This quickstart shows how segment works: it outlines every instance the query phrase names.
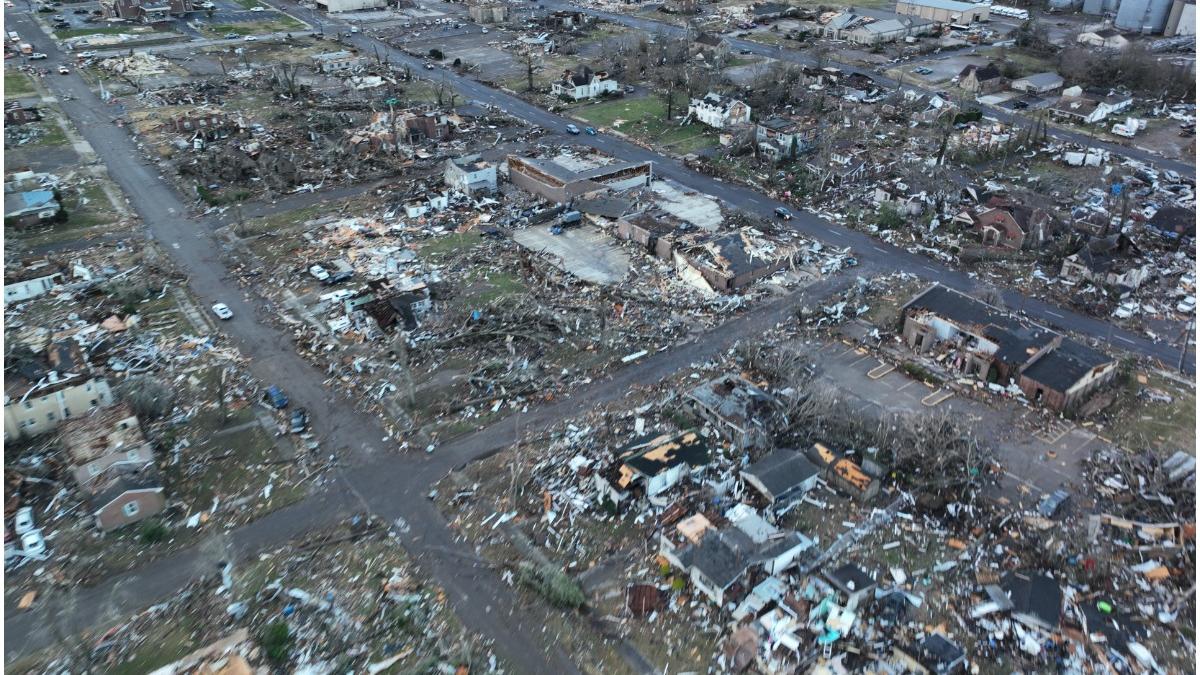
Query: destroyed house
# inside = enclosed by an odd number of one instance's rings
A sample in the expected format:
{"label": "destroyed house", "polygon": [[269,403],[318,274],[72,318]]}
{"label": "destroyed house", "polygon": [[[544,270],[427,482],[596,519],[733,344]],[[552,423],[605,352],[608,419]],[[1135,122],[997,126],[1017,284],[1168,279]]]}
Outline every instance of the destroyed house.
{"label": "destroyed house", "polygon": [[595,192],[609,190],[620,191],[639,186],[649,185],[652,177],[652,166],[650,162],[624,162],[618,161],[597,165],[589,164],[586,168],[569,165],[558,158],[544,159],[510,155],[507,160],[509,181],[523,190],[560,204],[565,204],[577,197]]}
{"label": "destroyed house", "polygon": [[820,469],[829,484],[849,494],[860,501],[866,501],[878,495],[880,487],[879,481],[869,475],[857,464],[849,458],[839,456],[826,446],[816,442],[806,453],[807,457]]}
{"label": "destroyed house", "polygon": [[729,513],[734,519],[732,527],[715,528],[705,519],[686,532],[682,541],[674,541],[665,535],[660,535],[659,553],[672,565],[686,573],[694,588],[719,606],[738,600],[746,590],[739,587],[753,568],[769,575],[779,574],[794,566],[801,556],[812,549],[815,542],[796,532],[781,531],[765,522],[746,505],[738,505]]}
{"label": "destroyed house", "polygon": [[774,508],[783,508],[800,499],[816,486],[821,469],[808,460],[802,453],[792,449],[778,448],[753,464],[741,470],[741,475],[744,481],[761,493]]}
{"label": "destroyed house", "polygon": [[1052,216],[1042,209],[1019,204],[1014,204],[1007,200],[993,197],[986,206],[974,211],[962,211],[952,220],[975,230],[983,246],[993,246],[1017,250],[1039,248],[1050,239],[1053,222]]}
{"label": "destroyed house", "polygon": [[912,672],[924,675],[952,675],[965,672],[967,663],[965,650],[960,646],[939,633],[931,633],[913,645],[902,647],[898,646],[894,648],[899,661]]}
{"label": "destroyed house", "polygon": [[1194,211],[1189,209],[1175,206],[1166,206],[1157,210],[1147,221],[1147,226],[1163,236],[1171,239],[1194,238],[1196,231],[1196,215]]}
{"label": "destroyed house", "polygon": [[594,71],[586,66],[582,66],[577,70],[565,70],[562,78],[552,84],[552,92],[557,96],[569,98],[576,101],[592,98],[618,92],[620,90],[619,83],[603,71]]}
{"label": "destroyed house", "polygon": [[1044,574],[1014,571],[1006,574],[999,585],[1011,603],[1012,618],[1030,627],[1047,632],[1055,632],[1059,626],[1063,597],[1062,589],[1054,579]]}
{"label": "destroyed house", "polygon": [[19,101],[13,101],[5,104],[5,124],[11,126],[18,126],[26,123],[40,121],[42,117],[38,107],[26,107]]}
{"label": "destroyed house", "polygon": [[118,473],[135,473],[152,464],[154,460],[152,448],[143,435],[137,418],[127,404],[122,404],[110,408],[97,410],[86,416],[65,421],[61,426],[60,435],[71,462],[70,470],[77,484],[86,492],[91,493],[97,485]]}
{"label": "destroyed house", "polygon": [[48,292],[61,282],[63,275],[62,270],[56,265],[47,263],[29,266],[5,275],[4,284],[4,304],[20,302],[40,296]]}
{"label": "destroyed house", "polygon": [[1063,95],[1050,109],[1050,115],[1076,123],[1094,123],[1102,121],[1110,115],[1124,110],[1132,105],[1132,96],[1116,91],[1101,91],[1091,90],[1085,91],[1077,86],[1064,90]]}
{"label": "destroyed house", "polygon": [[729,437],[736,447],[745,448],[761,445],[767,440],[770,427],[777,413],[777,400],[741,376],[725,375],[701,384],[687,393],[686,398],[689,406],[697,415]]}
{"label": "destroyed house", "polygon": [[758,122],[755,126],[755,139],[761,153],[772,159],[792,159],[799,155],[812,149],[818,137],[819,125],[815,118],[791,119],[777,116]]}
{"label": "destroyed house", "polygon": [[660,259],[669,261],[673,259],[673,254],[680,237],[695,229],[692,225],[660,209],[655,209],[621,217],[617,222],[616,234],[619,239],[637,242],[648,252]]}
{"label": "destroyed house", "polygon": [[1056,411],[1070,411],[1086,400],[1098,388],[1112,381],[1116,374],[1117,360],[1039,325],[1019,319],[991,305],[935,283],[904,305],[902,336],[907,345],[921,353],[934,351],[947,369],[991,383],[1015,383],[1029,399]]}
{"label": "destroyed house", "polygon": [[362,303],[359,308],[375,321],[381,330],[390,332],[396,330],[413,331],[419,326],[418,317],[431,309],[431,302],[427,288],[423,286],[416,289],[403,291]]}
{"label": "destroyed house", "polygon": [[688,117],[696,120],[710,127],[720,129],[739,124],[749,123],[751,115],[751,109],[749,105],[737,99],[721,95],[714,92],[708,92],[704,97],[691,99],[688,111]]}
{"label": "destroyed house", "polygon": [[620,503],[636,484],[641,486],[644,494],[651,499],[668,490],[696,470],[708,465],[710,458],[710,449],[706,441],[694,432],[683,432],[676,434],[651,434],[635,440],[621,447],[616,453],[617,462],[614,476],[612,471],[594,473],[596,486],[602,497],[606,497],[614,503]]}
{"label": "destroyed house", "polygon": [[791,266],[797,252],[794,246],[770,239],[752,228],[746,227],[734,232],[706,239],[681,249],[677,258],[677,266],[685,278],[707,290],[729,292],[746,286],[759,279]]}
{"label": "destroyed house", "polygon": [[857,599],[865,598],[868,592],[874,589],[877,584],[875,579],[856,563],[847,563],[835,569],[823,571],[823,576],[844,598],[847,604]]}
{"label": "destroyed house", "polygon": [[1060,274],[1066,280],[1076,282],[1086,280],[1097,284],[1128,290],[1137,289],[1151,274],[1151,265],[1142,261],[1141,251],[1128,236],[1122,233],[1116,233],[1106,237],[1091,237],[1077,252],[1064,259]]}
{"label": "destroyed house", "polygon": [[981,94],[992,93],[1004,88],[1007,83],[1000,70],[994,63],[989,63],[984,66],[968,65],[959,73],[959,87],[968,91]]}
{"label": "destroyed house", "polygon": [[64,363],[65,370],[50,369],[56,367],[33,363],[6,364],[4,436],[6,440],[35,436],[55,429],[61,421],[85,414],[98,407],[107,407],[115,401],[107,380],[91,376],[85,363]]}
{"label": "destroyed house", "polygon": [[315,54],[311,56],[313,69],[322,73],[330,73],[345,70],[351,70],[365,65],[366,59],[349,50],[340,50],[340,51]]}
{"label": "destroyed house", "polygon": [[235,126],[223,114],[195,109],[191,114],[183,114],[170,118],[164,125],[176,133],[191,134],[210,141],[219,138],[229,137]]}

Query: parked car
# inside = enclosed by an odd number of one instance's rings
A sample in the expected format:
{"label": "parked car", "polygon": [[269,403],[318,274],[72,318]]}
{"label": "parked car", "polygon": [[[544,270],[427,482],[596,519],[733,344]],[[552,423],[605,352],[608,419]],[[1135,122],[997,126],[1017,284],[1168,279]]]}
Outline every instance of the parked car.
{"label": "parked car", "polygon": [[56,15],[53,17],[55,21],[64,22],[66,21],[65,16],[60,14],[61,15]]}
{"label": "parked car", "polygon": [[14,527],[15,533],[19,536],[36,529],[33,517],[33,511],[32,507],[25,506],[18,509],[14,518]]}
{"label": "parked car", "polygon": [[1186,297],[1176,305],[1176,310],[1182,313],[1189,314],[1193,312],[1196,307],[1196,297],[1192,296]]}
{"label": "parked car", "polygon": [[775,215],[780,218],[786,220],[791,220],[793,216],[792,212],[788,209],[784,207],[778,207],[774,209]]}
{"label": "parked car", "polygon": [[250,11],[255,12],[259,12],[266,11],[266,8],[261,6],[255,6],[250,9]]}
{"label": "parked car", "polygon": [[1062,489],[1058,489],[1043,498],[1039,505],[1038,510],[1041,515],[1046,518],[1050,518],[1054,517],[1064,504],[1068,501],[1070,496],[1068,492]]}
{"label": "parked car", "polygon": [[428,62],[427,61],[424,65],[425,69],[429,70],[433,70],[435,68],[433,64]]}
{"label": "parked car", "polygon": [[278,386],[272,385],[264,392],[264,400],[274,407],[280,409],[285,408],[288,404],[288,398]]}
{"label": "parked car", "polygon": [[246,42],[257,41],[257,37],[253,35],[248,35],[243,38]]}
{"label": "parked car", "polygon": [[86,15],[90,12],[86,9],[77,9],[72,12],[77,15]]}
{"label": "parked car", "polygon": [[228,320],[232,318],[233,314],[229,307],[223,303],[217,303],[212,306],[213,313],[221,320]]}
{"label": "parked car", "polygon": [[573,124],[566,124],[566,131],[570,134],[575,135],[579,135],[581,132],[577,126]]}
{"label": "parked car", "polygon": [[483,35],[484,34],[486,34],[490,31],[489,30],[487,27],[483,27],[481,31]]}
{"label": "parked car", "polygon": [[311,276],[322,282],[327,280],[330,276],[327,270],[326,270],[320,265],[313,265],[308,270]]}
{"label": "parked car", "polygon": [[588,126],[584,128],[584,130],[587,135],[591,135],[593,136],[597,135],[597,132],[595,128],[590,126]]}
{"label": "parked car", "polygon": [[46,545],[44,537],[39,530],[33,530],[21,536],[22,548],[23,552],[29,557],[44,559],[46,554]]}
{"label": "parked car", "polygon": [[333,285],[347,281],[353,278],[354,274],[353,270],[345,270],[347,271],[338,272],[329,276],[323,283],[327,285]]}
{"label": "parked car", "polygon": [[292,412],[290,427],[291,433],[299,434],[304,432],[308,424],[308,415],[305,408],[298,408]]}
{"label": "parked car", "polygon": [[70,70],[65,66],[60,65],[58,68],[58,73],[64,75],[70,74]]}
{"label": "parked car", "polygon": [[224,35],[225,40],[226,39],[237,39],[239,36],[239,34],[230,32]]}
{"label": "parked car", "polygon": [[76,55],[80,58],[93,58],[98,54],[94,51],[84,51]]}
{"label": "parked car", "polygon": [[44,53],[38,53],[36,52],[27,57],[31,60],[43,60],[49,57]]}

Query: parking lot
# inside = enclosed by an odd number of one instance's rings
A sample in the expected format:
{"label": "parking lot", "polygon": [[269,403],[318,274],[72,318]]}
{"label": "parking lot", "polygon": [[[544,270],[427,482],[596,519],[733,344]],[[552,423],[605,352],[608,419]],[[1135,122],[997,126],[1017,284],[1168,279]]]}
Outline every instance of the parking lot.
{"label": "parking lot", "polygon": [[882,362],[867,350],[845,342],[804,343],[819,368],[821,380],[854,401],[853,406],[860,412],[877,414],[883,411],[917,413],[944,410],[967,419],[983,440],[993,446],[1006,474],[1002,486],[1003,496],[1032,505],[1043,494],[1078,481],[1082,463],[1092,451],[1106,444],[1106,440],[1068,420],[1058,419],[1047,424],[1040,412],[1024,408],[1014,401],[985,402],[957,395],[950,390],[927,385]]}

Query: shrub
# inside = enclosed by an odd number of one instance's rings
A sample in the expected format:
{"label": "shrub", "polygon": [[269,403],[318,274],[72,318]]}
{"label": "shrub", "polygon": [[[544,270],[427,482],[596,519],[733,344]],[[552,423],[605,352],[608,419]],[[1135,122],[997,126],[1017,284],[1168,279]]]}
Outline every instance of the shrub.
{"label": "shrub", "polygon": [[444,53],[439,49],[435,48],[431,48],[428,53],[430,57],[439,61],[445,59]]}
{"label": "shrub", "polygon": [[585,605],[586,598],[579,584],[561,570],[549,564],[538,566],[528,563],[522,563],[519,569],[518,578],[521,583],[535,590],[553,605],[562,608],[575,609]]}
{"label": "shrub", "polygon": [[675,577],[671,583],[671,589],[677,592],[683,590],[686,584],[684,578],[680,577]]}
{"label": "shrub", "polygon": [[876,218],[876,225],[881,229],[895,229],[904,225],[904,217],[899,211],[889,204],[883,204],[880,208]]}
{"label": "shrub", "polygon": [[143,522],[139,532],[139,537],[144,544],[154,544],[163,541],[169,536],[170,532],[169,528],[165,525],[157,520]]}
{"label": "shrub", "polygon": [[277,663],[283,663],[287,661],[293,641],[288,625],[282,620],[276,620],[264,628],[260,636],[260,642],[268,658]]}

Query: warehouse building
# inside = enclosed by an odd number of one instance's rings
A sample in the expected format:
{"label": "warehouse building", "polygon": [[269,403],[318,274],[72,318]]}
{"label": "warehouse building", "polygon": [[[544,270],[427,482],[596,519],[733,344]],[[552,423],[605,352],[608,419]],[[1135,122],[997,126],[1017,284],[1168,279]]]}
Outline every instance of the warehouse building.
{"label": "warehouse building", "polygon": [[974,4],[952,0],[898,0],[895,10],[897,14],[919,17],[941,23],[968,24],[989,19],[990,14],[988,5]]}

